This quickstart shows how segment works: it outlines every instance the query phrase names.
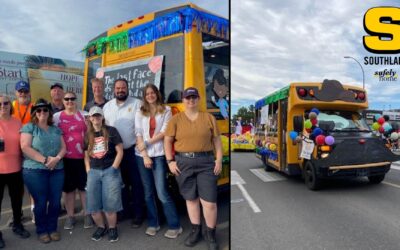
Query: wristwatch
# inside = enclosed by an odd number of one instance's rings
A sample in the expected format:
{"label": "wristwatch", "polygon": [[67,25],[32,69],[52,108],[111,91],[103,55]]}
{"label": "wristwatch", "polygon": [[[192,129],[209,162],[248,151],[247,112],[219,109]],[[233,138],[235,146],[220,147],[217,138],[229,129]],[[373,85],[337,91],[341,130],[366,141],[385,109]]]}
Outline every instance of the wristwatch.
{"label": "wristwatch", "polygon": [[169,163],[176,161],[173,159],[171,160],[167,160],[167,164],[171,164]]}

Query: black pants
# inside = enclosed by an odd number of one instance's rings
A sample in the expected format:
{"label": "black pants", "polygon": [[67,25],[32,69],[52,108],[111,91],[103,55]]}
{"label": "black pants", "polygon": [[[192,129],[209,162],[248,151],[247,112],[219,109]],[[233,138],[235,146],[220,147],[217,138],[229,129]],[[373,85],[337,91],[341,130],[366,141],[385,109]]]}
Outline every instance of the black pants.
{"label": "black pants", "polygon": [[3,198],[4,190],[5,186],[7,185],[8,186],[9,196],[10,196],[13,215],[14,221],[14,225],[22,224],[21,223],[21,214],[23,195],[23,188],[24,190],[23,182],[22,173],[20,170],[19,172],[7,174],[0,174],[0,212],[1,210],[1,206]]}

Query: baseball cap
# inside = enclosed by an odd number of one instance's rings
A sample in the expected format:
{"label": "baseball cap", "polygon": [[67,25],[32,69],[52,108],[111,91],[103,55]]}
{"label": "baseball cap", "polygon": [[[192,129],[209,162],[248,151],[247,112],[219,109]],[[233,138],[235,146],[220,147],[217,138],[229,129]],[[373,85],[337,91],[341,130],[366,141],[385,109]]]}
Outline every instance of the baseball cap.
{"label": "baseball cap", "polygon": [[197,89],[193,87],[188,87],[190,88],[185,89],[183,93],[183,98],[186,98],[190,96],[194,96],[199,97],[199,94]]}
{"label": "baseball cap", "polygon": [[51,89],[56,88],[54,87],[58,87],[62,89],[63,89],[63,85],[60,83],[56,82],[52,84],[50,88]]}
{"label": "baseball cap", "polygon": [[15,86],[15,89],[16,91],[25,90],[29,91],[30,90],[30,86],[28,82],[22,81],[18,81]]}
{"label": "baseball cap", "polygon": [[93,106],[89,111],[89,116],[92,116],[96,114],[101,114],[99,115],[104,116],[102,108],[101,108],[97,106]]}

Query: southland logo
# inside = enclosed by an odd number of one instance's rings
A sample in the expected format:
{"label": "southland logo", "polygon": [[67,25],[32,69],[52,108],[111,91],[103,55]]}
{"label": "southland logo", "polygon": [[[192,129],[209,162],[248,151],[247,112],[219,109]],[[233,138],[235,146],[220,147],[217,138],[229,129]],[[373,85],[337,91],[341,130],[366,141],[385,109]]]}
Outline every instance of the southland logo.
{"label": "southland logo", "polygon": [[379,81],[397,81],[398,77],[398,76],[397,72],[392,69],[388,70],[389,69],[385,69],[382,71],[375,71],[374,76],[375,77],[379,78]]}

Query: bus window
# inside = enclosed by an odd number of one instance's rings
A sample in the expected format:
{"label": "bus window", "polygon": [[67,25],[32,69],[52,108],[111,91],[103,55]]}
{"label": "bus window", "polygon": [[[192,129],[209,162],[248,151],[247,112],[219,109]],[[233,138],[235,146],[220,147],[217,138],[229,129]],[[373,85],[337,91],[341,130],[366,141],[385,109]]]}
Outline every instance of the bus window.
{"label": "bus window", "polygon": [[156,42],[156,55],[164,55],[164,63],[161,78],[160,90],[162,95],[164,98],[165,103],[178,103],[182,102],[183,81],[184,63],[184,39],[182,35],[176,37],[168,39],[161,40]]}
{"label": "bus window", "polygon": [[86,101],[92,100],[93,98],[93,94],[90,80],[96,76],[96,73],[97,69],[101,67],[102,57],[100,56],[94,59],[90,59],[88,63],[87,83],[88,84],[86,97]]}
{"label": "bus window", "polygon": [[320,113],[318,116],[318,121],[333,121],[335,125],[333,129],[333,131],[341,132],[356,131],[370,131],[370,130],[366,122],[359,113],[355,112],[347,111],[320,111]]}
{"label": "bus window", "polygon": [[221,111],[213,114],[218,120],[229,119],[229,108],[228,104],[229,100],[230,78],[229,65],[229,44],[225,41],[219,38],[204,33],[202,34],[204,67],[206,87],[207,109],[218,109]]}

